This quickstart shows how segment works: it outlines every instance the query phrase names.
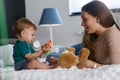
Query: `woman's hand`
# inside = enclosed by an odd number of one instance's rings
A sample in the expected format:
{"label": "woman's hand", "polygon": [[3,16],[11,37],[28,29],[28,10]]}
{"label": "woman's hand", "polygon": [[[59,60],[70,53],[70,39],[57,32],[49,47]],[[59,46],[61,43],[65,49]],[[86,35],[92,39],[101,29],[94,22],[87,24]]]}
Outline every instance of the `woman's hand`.
{"label": "woman's hand", "polygon": [[79,60],[80,61],[77,65],[77,66],[79,69],[86,68],[93,68],[94,66],[94,61],[88,60],[81,60],[83,59]]}
{"label": "woman's hand", "polygon": [[78,62],[77,66],[79,69],[86,68],[93,68],[91,69],[96,68],[102,66],[103,66],[103,65],[95,62],[91,60],[87,60],[79,59],[79,64]]}

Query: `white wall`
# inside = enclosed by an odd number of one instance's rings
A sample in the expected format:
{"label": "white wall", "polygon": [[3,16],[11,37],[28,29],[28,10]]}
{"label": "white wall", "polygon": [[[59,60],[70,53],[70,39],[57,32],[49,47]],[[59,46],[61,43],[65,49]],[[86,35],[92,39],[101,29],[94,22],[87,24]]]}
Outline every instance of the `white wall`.
{"label": "white wall", "polygon": [[[26,17],[31,19],[32,20],[36,23],[38,27],[38,29],[36,39],[41,41],[42,44],[49,40],[50,39],[49,28],[47,27],[42,27],[38,25],[38,22],[39,23],[43,8],[48,8],[53,7],[58,8],[59,11],[63,21],[63,25],[62,26],[54,27],[53,28],[53,33],[54,45],[59,45],[72,46],[70,45],[75,44],[82,41],[82,34],[78,34],[83,27],[79,26],[81,25],[81,17],[79,16],[69,16],[69,0],[26,0]],[[113,14],[117,23],[120,25],[120,12],[118,12]]]}
{"label": "white wall", "polygon": [[42,13],[43,8],[48,8],[53,7],[58,8],[59,11],[63,21],[63,25],[61,26],[51,28],[53,29],[53,35],[54,45],[62,45],[69,46],[73,44],[75,44],[79,42],[81,42],[82,38],[82,34],[78,34],[78,31],[79,33],[82,27],[80,26],[81,24],[81,20],[80,16],[69,16],[69,3],[68,1],[70,0],[26,0],[26,17],[29,18],[35,22],[38,26],[38,30],[36,35],[36,39],[40,40],[42,44],[49,40],[50,39],[49,28],[47,27],[42,27],[38,25],[39,23],[40,18]]}

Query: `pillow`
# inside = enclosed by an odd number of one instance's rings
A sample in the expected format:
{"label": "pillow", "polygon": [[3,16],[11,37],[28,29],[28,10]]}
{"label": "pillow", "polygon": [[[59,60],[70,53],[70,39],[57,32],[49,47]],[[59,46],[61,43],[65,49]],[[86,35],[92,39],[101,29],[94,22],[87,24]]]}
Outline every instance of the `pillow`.
{"label": "pillow", "polygon": [[4,67],[14,65],[13,54],[13,46],[15,45],[11,44],[7,44],[7,45],[0,46],[0,59],[3,60],[4,66]]}
{"label": "pillow", "polygon": [[1,58],[0,60],[0,68],[3,68],[4,66],[3,60]]}

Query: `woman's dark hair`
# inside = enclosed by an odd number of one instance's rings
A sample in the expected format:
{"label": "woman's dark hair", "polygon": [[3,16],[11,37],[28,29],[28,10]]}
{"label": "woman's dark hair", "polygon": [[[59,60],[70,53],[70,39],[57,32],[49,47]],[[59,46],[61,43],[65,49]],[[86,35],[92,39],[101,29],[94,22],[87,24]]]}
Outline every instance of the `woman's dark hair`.
{"label": "woman's dark hair", "polygon": [[[103,26],[107,28],[111,27],[115,24],[118,29],[120,30],[120,29],[116,23],[111,12],[106,5],[102,2],[95,0],[93,1],[92,1],[82,7],[82,11],[84,11],[95,17],[98,17],[99,21],[100,19],[99,23]],[[90,34],[91,37],[89,38],[91,39],[92,36],[92,39],[91,41],[95,41],[93,38],[93,36],[96,40],[97,36],[94,32],[93,34]]]}
{"label": "woman's dark hair", "polygon": [[[95,1],[92,1],[87,4],[83,6],[81,11],[84,11],[93,16],[98,18],[100,20],[99,23],[106,28],[107,28],[111,27],[115,24],[118,29],[120,30],[113,17],[111,12],[105,4],[97,0],[93,0]],[[83,38],[83,46],[88,48],[88,50],[89,48],[91,52],[92,54],[93,53],[92,55],[91,53],[92,56],[94,55],[94,53],[93,49],[90,47],[92,47],[92,43],[94,43],[98,37],[98,35],[94,33],[90,34],[87,34],[85,31]]]}
{"label": "woman's dark hair", "polygon": [[[106,27],[110,27],[114,25],[115,23],[117,27],[118,27],[117,24],[116,24],[114,19],[111,13],[111,12],[106,5],[102,2],[95,0],[87,4],[82,7],[82,11],[86,11],[87,12],[91,15],[95,17],[98,17],[100,20],[100,24],[105,27],[108,28]],[[120,28],[118,28],[118,29],[119,29]]]}

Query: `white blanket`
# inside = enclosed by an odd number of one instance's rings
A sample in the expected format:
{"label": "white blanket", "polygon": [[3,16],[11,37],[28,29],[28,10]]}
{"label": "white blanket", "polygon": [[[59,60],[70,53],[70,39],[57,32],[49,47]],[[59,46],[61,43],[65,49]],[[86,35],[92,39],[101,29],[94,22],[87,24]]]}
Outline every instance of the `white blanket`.
{"label": "white blanket", "polygon": [[57,68],[56,69],[44,70],[38,69],[40,70],[28,70],[14,71],[14,69],[12,68],[0,68],[0,80],[120,80],[120,65],[108,65],[94,69],[85,68],[83,69],[76,69],[78,68],[74,66],[69,69]]}

